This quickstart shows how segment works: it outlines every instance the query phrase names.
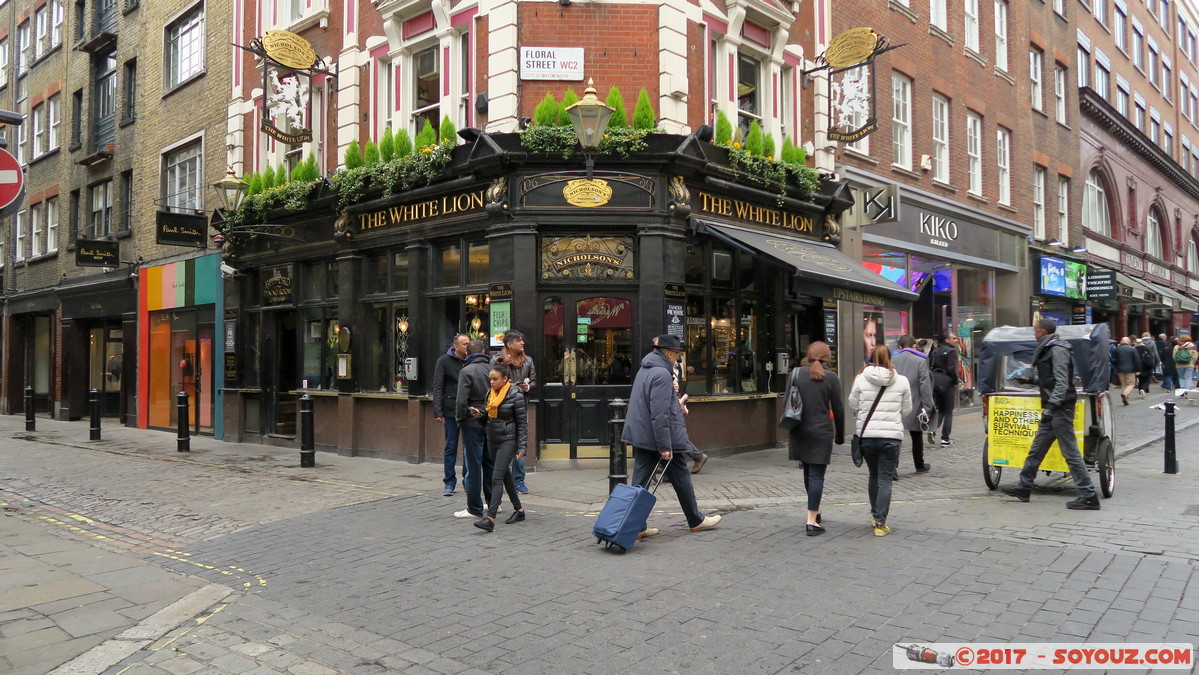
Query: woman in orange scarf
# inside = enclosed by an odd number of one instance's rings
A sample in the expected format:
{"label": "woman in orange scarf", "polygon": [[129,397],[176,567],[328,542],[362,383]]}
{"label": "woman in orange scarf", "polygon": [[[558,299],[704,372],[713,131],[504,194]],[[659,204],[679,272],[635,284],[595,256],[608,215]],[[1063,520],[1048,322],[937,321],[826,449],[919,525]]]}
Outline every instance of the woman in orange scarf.
{"label": "woman in orange scarf", "polygon": [[525,456],[527,445],[527,408],[525,397],[518,388],[511,384],[511,370],[507,365],[497,364],[488,372],[491,389],[487,399],[485,426],[488,452],[493,454],[492,495],[486,515],[473,523],[476,527],[490,532],[494,530],[496,518],[505,489],[515,510],[505,523],[512,524],[525,520],[525,513],[521,505],[511,467],[514,458]]}

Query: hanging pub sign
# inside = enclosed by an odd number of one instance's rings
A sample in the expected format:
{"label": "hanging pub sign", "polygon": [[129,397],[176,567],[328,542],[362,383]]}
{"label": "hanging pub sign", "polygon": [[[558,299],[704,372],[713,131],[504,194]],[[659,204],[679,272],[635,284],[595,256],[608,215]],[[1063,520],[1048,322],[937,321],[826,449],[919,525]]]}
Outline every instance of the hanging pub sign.
{"label": "hanging pub sign", "polygon": [[77,239],[75,253],[76,265],[83,267],[116,267],[120,265],[119,242],[106,240],[93,240]]}
{"label": "hanging pub sign", "polygon": [[888,46],[886,38],[880,36],[870,28],[860,27],[847,30],[832,39],[823,54],[817,58],[817,67],[804,72],[805,76],[822,69],[828,69],[829,83],[828,110],[830,126],[826,133],[831,141],[856,142],[878,129],[874,65],[877,55],[896,47]]}
{"label": "hanging pub sign", "polygon": [[312,141],[312,79],[317,73],[336,78],[338,73],[327,70],[323,60],[317,56],[310,43],[301,36],[282,30],[267,30],[262,37],[251,41],[249,47],[237,45],[261,59],[263,70],[263,90],[266,94],[266,105],[260,129],[278,142],[288,145],[297,145]]}
{"label": "hanging pub sign", "polygon": [[156,216],[156,243],[166,245],[207,248],[206,236],[208,228],[208,221],[206,216],[186,213],[176,213],[169,211],[157,211]]}

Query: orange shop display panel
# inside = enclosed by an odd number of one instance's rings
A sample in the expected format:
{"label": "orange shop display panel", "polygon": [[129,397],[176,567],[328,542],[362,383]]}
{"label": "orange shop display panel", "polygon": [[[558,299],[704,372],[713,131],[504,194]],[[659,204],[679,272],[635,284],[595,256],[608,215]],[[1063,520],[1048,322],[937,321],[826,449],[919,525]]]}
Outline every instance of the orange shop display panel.
{"label": "orange shop display panel", "polygon": [[187,426],[197,432],[214,430],[214,393],[221,384],[213,364],[220,358],[214,338],[217,308],[220,298],[219,255],[150,268],[142,270],[140,321],[142,367],[139,372],[140,407],[139,418],[144,426],[176,429],[178,422],[178,393],[185,392],[188,400]]}

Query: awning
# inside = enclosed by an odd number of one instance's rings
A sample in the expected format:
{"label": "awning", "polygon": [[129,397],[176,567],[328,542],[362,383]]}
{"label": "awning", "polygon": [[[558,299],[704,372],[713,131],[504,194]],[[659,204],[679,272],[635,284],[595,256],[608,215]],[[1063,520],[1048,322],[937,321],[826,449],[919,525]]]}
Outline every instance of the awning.
{"label": "awning", "polygon": [[699,229],[752,254],[762,254],[794,269],[796,275],[812,288],[814,294],[845,301],[906,309],[919,296],[867,269],[830,244],[817,241],[754,230],[722,222],[693,218]]}
{"label": "awning", "polygon": [[1148,287],[1145,283],[1121,273],[1117,273],[1116,277],[1119,285],[1127,287],[1130,291],[1130,296],[1136,299],[1143,300],[1147,300],[1150,294],[1154,295],[1158,295],[1157,291]]}
{"label": "awning", "polygon": [[1143,282],[1152,289],[1160,294],[1163,298],[1163,304],[1171,305],[1174,309],[1178,309],[1183,311],[1194,312],[1199,306],[1180,292],[1172,289],[1166,288],[1151,282]]}

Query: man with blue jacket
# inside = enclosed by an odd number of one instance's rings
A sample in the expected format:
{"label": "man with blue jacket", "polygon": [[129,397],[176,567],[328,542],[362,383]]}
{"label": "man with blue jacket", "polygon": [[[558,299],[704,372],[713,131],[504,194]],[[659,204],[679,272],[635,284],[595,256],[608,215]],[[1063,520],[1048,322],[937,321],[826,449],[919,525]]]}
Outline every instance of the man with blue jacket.
{"label": "man with blue jacket", "polygon": [[[655,469],[662,460],[666,461],[666,477],[671,481],[691,532],[697,532],[715,527],[723,517],[719,515],[705,516],[700,512],[696,501],[686,454],[690,444],[679,401],[674,389],[673,366],[683,352],[682,340],[672,334],[657,337],[655,348],[643,358],[634,380],[621,441],[634,448],[633,484],[648,487]],[[641,534],[641,539],[659,534],[658,528],[647,528]]]}
{"label": "man with blue jacket", "polygon": [[1002,488],[1003,492],[1024,502],[1029,501],[1036,474],[1051,444],[1055,439],[1070,470],[1071,476],[1081,496],[1067,503],[1067,508],[1077,510],[1100,510],[1100,501],[1078,447],[1075,432],[1075,406],[1077,395],[1074,385],[1075,368],[1070,344],[1056,335],[1056,324],[1052,319],[1042,318],[1035,324],[1034,335],[1039,342],[1033,356],[1033,367],[1039,386],[1042,410],[1039,426],[1016,486]]}

